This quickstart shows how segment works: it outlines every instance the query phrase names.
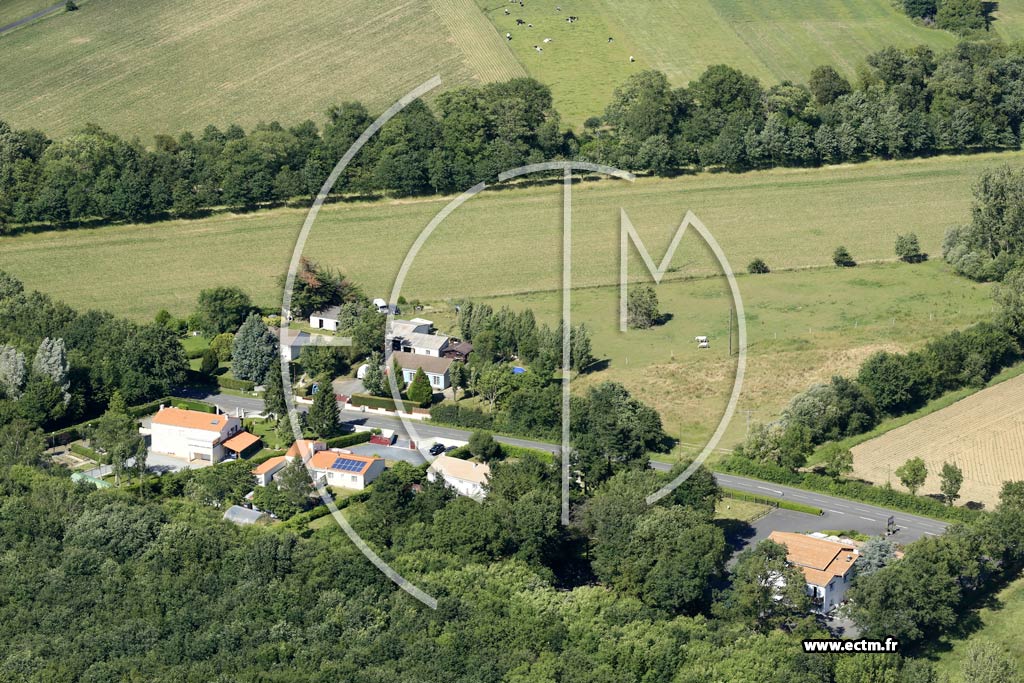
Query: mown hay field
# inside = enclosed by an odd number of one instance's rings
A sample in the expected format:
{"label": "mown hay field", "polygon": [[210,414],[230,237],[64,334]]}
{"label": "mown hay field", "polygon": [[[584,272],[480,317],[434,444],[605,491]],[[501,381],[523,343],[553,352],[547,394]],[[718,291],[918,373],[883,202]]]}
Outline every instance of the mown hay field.
{"label": "mown hay field", "polygon": [[384,4],[367,0],[326,1],[250,0],[228,3],[199,0],[157,0],[139,3],[122,0],[90,0],[75,12],[57,14],[0,37],[0,116],[15,127],[33,127],[58,137],[91,121],[127,137],[138,136],[147,143],[154,134],[202,130],[205,126],[238,123],[248,128],[260,121],[278,120],[288,126],[309,118],[321,123],[330,105],[357,99],[378,112],[420,83],[439,73],[446,87],[506,79],[525,74],[521,66],[471,0],[405,0]]}
{"label": "mown hay field", "polygon": [[[599,115],[610,100],[613,89],[633,73],[649,67],[664,71],[675,85],[685,85],[713,64],[728,64],[771,84],[787,79],[805,83],[813,66],[831,64],[851,79],[867,55],[887,46],[909,47],[924,44],[939,50],[956,44],[954,35],[915,24],[888,0],[795,0],[787,2],[756,0],[653,0],[633,3],[619,0],[528,2],[522,9],[515,4],[476,0],[501,36],[513,33],[508,44],[532,76],[551,86],[559,110],[568,122],[579,126],[588,116]],[[579,16],[579,20],[568,24],[568,15]],[[517,26],[517,18],[534,26]],[[1005,10],[1003,14],[1024,14]]]}
{"label": "mown hay field", "polygon": [[927,465],[930,474],[920,493],[933,495],[939,492],[939,474],[944,462],[956,463],[964,472],[964,480],[958,503],[979,502],[990,508],[996,505],[1002,482],[1024,479],[1024,376],[1019,376],[983,390],[944,408],[854,447],[854,475],[879,484],[888,481],[900,488],[895,470],[912,457],[921,457]]}

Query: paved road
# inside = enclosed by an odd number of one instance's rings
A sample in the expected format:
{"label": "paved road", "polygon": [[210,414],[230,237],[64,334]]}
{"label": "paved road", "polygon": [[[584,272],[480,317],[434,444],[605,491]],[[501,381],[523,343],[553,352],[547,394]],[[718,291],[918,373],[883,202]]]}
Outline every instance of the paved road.
{"label": "paved road", "polygon": [[[754,525],[757,532],[766,536],[770,526],[777,524],[780,530],[806,531],[833,530],[856,530],[873,536],[884,532],[888,516],[894,516],[898,532],[891,537],[896,541],[906,543],[926,535],[939,535],[945,531],[947,524],[941,521],[796,488],[733,475],[715,473],[716,480],[724,487],[768,497],[780,498],[821,508],[826,514],[817,516],[781,510],[773,513]],[[342,421],[385,429],[393,429],[402,436],[408,436],[400,419],[390,416],[368,413],[357,410],[342,410]],[[238,406],[248,411],[261,411],[264,404],[261,399],[220,394],[201,397],[230,412]],[[415,428],[421,439],[441,438],[468,441],[470,431],[418,422]],[[557,453],[560,449],[557,445],[525,439],[497,436],[499,442]],[[672,470],[673,464],[652,460],[651,467],[660,471]]]}
{"label": "paved road", "polygon": [[780,526],[775,528],[794,531],[843,530],[854,530],[871,535],[884,533],[888,517],[893,515],[898,531],[892,537],[894,541],[906,543],[926,535],[938,535],[944,532],[948,525],[941,521],[805,490],[733,475],[715,473],[716,480],[724,487],[759,495],[784,499],[821,508],[824,512],[822,516],[806,515],[789,511],[779,511],[764,519],[774,522],[791,518],[780,514],[785,512],[799,517],[791,517],[793,523],[804,526],[797,528],[785,529]]}
{"label": "paved road", "polygon": [[25,24],[62,9],[65,7],[65,2],[61,2],[50,7],[36,12],[31,15],[9,24],[0,28],[0,35],[12,30]]}

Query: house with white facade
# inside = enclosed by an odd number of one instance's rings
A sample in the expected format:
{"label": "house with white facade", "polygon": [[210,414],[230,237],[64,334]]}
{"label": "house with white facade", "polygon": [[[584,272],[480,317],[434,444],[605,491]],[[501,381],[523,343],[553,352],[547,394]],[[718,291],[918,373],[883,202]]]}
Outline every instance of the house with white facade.
{"label": "house with white facade", "polygon": [[309,319],[310,326],[315,329],[322,329],[336,332],[338,330],[341,306],[331,306],[331,307],[311,313]]}
{"label": "house with white facade", "polygon": [[453,359],[402,352],[393,352],[386,369],[388,373],[396,362],[402,372],[403,378],[407,385],[412,382],[418,369],[422,368],[428,379],[432,388],[436,392],[444,391],[451,386],[450,377],[450,369]]}
{"label": "house with white facade", "polygon": [[767,539],[786,547],[787,551],[787,561],[792,565],[800,568],[806,580],[807,593],[811,596],[816,612],[827,613],[842,603],[853,578],[855,564],[859,554],[857,546],[846,539],[841,539],[819,535],[813,536],[800,533],[773,531]]}
{"label": "house with white facade", "polygon": [[316,452],[306,463],[312,472],[317,483],[345,488],[361,490],[374,481],[385,468],[385,462],[381,457],[358,455],[344,449],[327,449]]}
{"label": "house with white facade", "polygon": [[484,487],[490,474],[490,469],[488,465],[443,455],[439,455],[431,464],[426,473],[428,481],[434,482],[440,477],[445,484],[461,495],[480,500],[486,496]]}
{"label": "house with white facade", "polygon": [[221,461],[229,451],[224,446],[232,437],[245,433],[238,418],[223,414],[215,414],[172,407],[162,407],[153,417],[150,429],[151,439],[151,449],[155,452],[184,458],[190,461],[205,461],[212,464]]}
{"label": "house with white facade", "polygon": [[441,357],[447,349],[449,344],[449,337],[442,335],[418,333],[411,333],[400,339],[399,344],[401,352],[438,357]]}

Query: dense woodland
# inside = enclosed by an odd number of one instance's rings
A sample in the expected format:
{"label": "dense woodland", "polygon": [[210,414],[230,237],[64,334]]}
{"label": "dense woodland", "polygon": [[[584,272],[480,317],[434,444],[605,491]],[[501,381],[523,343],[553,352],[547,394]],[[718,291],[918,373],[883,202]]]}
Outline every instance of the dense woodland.
{"label": "dense woodland", "polygon": [[[339,195],[361,196],[385,193],[400,196],[462,191],[481,181],[494,181],[500,171],[529,163],[561,158],[601,162],[640,172],[669,175],[703,169],[745,170],[778,166],[803,166],[1020,147],[1020,126],[1024,110],[1024,47],[971,39],[941,54],[924,47],[908,49],[887,48],[869,56],[852,84],[829,65],[813,69],[807,84],[783,83],[765,87],[754,78],[726,65],[712,66],[688,86],[673,88],[663,73],[642,71],[618,88],[605,112],[588,119],[582,132],[564,131],[547,87],[529,78],[450,91],[439,96],[431,106],[415,101],[380,130],[353,161],[333,190]],[[373,119],[358,101],[332,107],[322,128],[310,120],[287,127],[274,121],[247,132],[237,125],[178,135],[158,135],[149,147],[136,140],[124,140],[91,124],[58,141],[36,130],[14,130],[0,121],[0,228],[28,224],[46,226],[122,220],[135,221],[199,215],[218,208],[250,208],[315,195],[337,161]]]}

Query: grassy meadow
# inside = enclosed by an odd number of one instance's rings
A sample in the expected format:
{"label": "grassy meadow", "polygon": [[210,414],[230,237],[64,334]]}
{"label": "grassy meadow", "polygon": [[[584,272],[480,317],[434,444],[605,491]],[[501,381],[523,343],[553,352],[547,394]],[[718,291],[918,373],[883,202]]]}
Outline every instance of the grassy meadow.
{"label": "grassy meadow", "polygon": [[[864,164],[831,168],[688,176],[675,179],[581,182],[573,188],[573,318],[592,328],[596,356],[609,360],[606,370],[581,377],[578,384],[616,378],[660,410],[669,431],[688,444],[702,444],[712,432],[730,391],[736,361],[727,356],[729,293],[710,254],[693,233],[685,236],[657,293],[672,319],[649,332],[617,332],[619,208],[624,206],[656,262],[660,260],[686,209],[692,209],[714,234],[738,273],[749,333],[748,371],[739,410],[722,445],[742,440],[748,420],[770,420],[796,392],[837,372],[851,372],[875,349],[908,349],[935,335],[983,319],[992,309],[988,288],[953,275],[938,258],[945,227],[969,216],[970,187],[980,170],[998,161],[1021,162],[1021,153]],[[0,237],[0,266],[37,288],[81,308],[104,308],[144,321],[162,307],[179,316],[190,313],[200,289],[216,285],[240,285],[264,306],[278,303],[277,277],[284,271],[306,211],[281,209],[244,215],[222,214],[205,219]],[[546,321],[556,320],[559,310],[562,197],[560,184],[483,192],[451,215],[428,240],[407,275],[403,296],[433,304],[426,313],[443,326],[449,322],[447,301],[467,297],[515,307],[530,306]],[[448,199],[336,203],[323,209],[304,253],[349,275],[370,296],[388,296],[400,265],[414,239]],[[915,230],[934,261],[914,266],[892,262],[895,234]],[[843,243],[862,266],[840,270],[831,264],[832,250]],[[741,273],[754,256],[765,258],[774,272],[758,277]],[[631,251],[630,278],[646,279],[641,260]],[[700,333],[712,337],[712,349],[698,352],[691,340]],[[39,263],[60,264],[43,270]]]}
{"label": "grassy meadow", "polygon": [[[851,78],[866,55],[890,45],[905,47],[923,44],[939,49],[952,46],[957,40],[952,34],[916,25],[888,0],[796,0],[789,2],[766,2],[755,0],[654,0],[642,3],[601,0],[541,3],[527,2],[525,7],[476,0],[482,11],[489,17],[500,35],[514,34],[508,45],[532,76],[551,86],[557,107],[567,121],[577,126],[589,116],[600,114],[610,99],[612,90],[630,74],[647,67],[664,71],[675,85],[684,85],[701,74],[707,66],[723,63],[741,69],[769,85],[787,79],[805,83],[813,66],[829,63]],[[1016,8],[1002,10],[1009,17],[1024,17]],[[580,18],[570,25],[564,19],[571,14]],[[516,26],[517,17],[534,26]],[[537,52],[533,46],[540,45],[544,52]]]}
{"label": "grassy meadow", "polygon": [[[830,265],[833,248],[843,243],[858,261],[892,258],[896,233],[916,230],[924,250],[938,257],[946,226],[968,219],[973,181],[984,168],[1003,162],[1021,163],[1024,153],[865,163],[824,169],[786,169],[740,174],[704,174],[673,179],[585,182],[574,185],[574,285],[581,288],[617,283],[620,206],[625,208],[653,257],[659,261],[687,208],[694,211],[716,237],[737,272],[755,257],[763,257],[774,271]],[[234,284],[247,290],[260,305],[273,306],[280,300],[277,279],[285,270],[306,210],[289,208],[245,214],[219,214],[200,220],[112,226],[0,237],[0,266],[28,284],[80,308],[100,308],[148,321],[160,307],[182,316],[190,312],[201,288]],[[561,285],[561,186],[486,191],[465,204],[436,229],[408,274],[403,293],[409,299],[437,300],[550,291]],[[335,203],[324,207],[305,250],[313,259],[342,269],[372,297],[389,295],[401,263],[415,238],[449,199]],[[686,239],[664,281],[719,272]],[[644,268],[634,253],[630,260],[630,274],[639,278]]]}
{"label": "grassy meadow", "polygon": [[[956,275],[942,262],[913,265],[898,263],[871,264],[848,269],[829,267],[737,277],[745,310],[748,344],[746,373],[738,409],[720,445],[728,448],[744,440],[748,421],[773,420],[795,394],[836,374],[853,374],[865,358],[877,350],[905,351],[949,330],[963,327],[988,317],[992,309],[989,286],[972,283]],[[722,276],[664,282],[656,288],[662,311],[672,317],[664,324],[645,331],[618,331],[618,286],[574,290],[571,314],[574,324],[584,322],[591,331],[595,356],[602,361],[600,371],[580,375],[574,382],[577,389],[606,380],[618,381],[661,413],[667,431],[681,440],[680,455],[690,454],[709,439],[723,413],[732,387],[737,358],[728,354],[730,293]],[[531,308],[542,322],[558,324],[561,302],[559,293],[543,292],[486,299],[494,307]],[[443,328],[453,324],[452,314],[441,310],[425,313]],[[710,337],[711,349],[699,350],[692,339],[699,334]]]}
{"label": "grassy meadow", "polygon": [[56,2],[51,0],[0,0],[0,27],[10,24],[56,4]]}
{"label": "grassy meadow", "polygon": [[[4,75],[0,82],[0,117],[16,127],[37,127],[52,136],[63,135],[89,121],[129,137],[135,135],[148,142],[152,135],[237,123],[247,126],[276,119],[289,126],[308,118],[321,122],[329,105],[356,98],[377,112],[432,75],[441,74],[445,87],[511,78],[525,72],[471,0],[405,0],[385,6],[368,0],[291,2],[287,0],[244,0],[232,3],[174,0],[131,3],[124,0],[92,0],[73,13],[60,13],[0,37],[0,58]],[[27,0],[14,1],[28,8]]]}

